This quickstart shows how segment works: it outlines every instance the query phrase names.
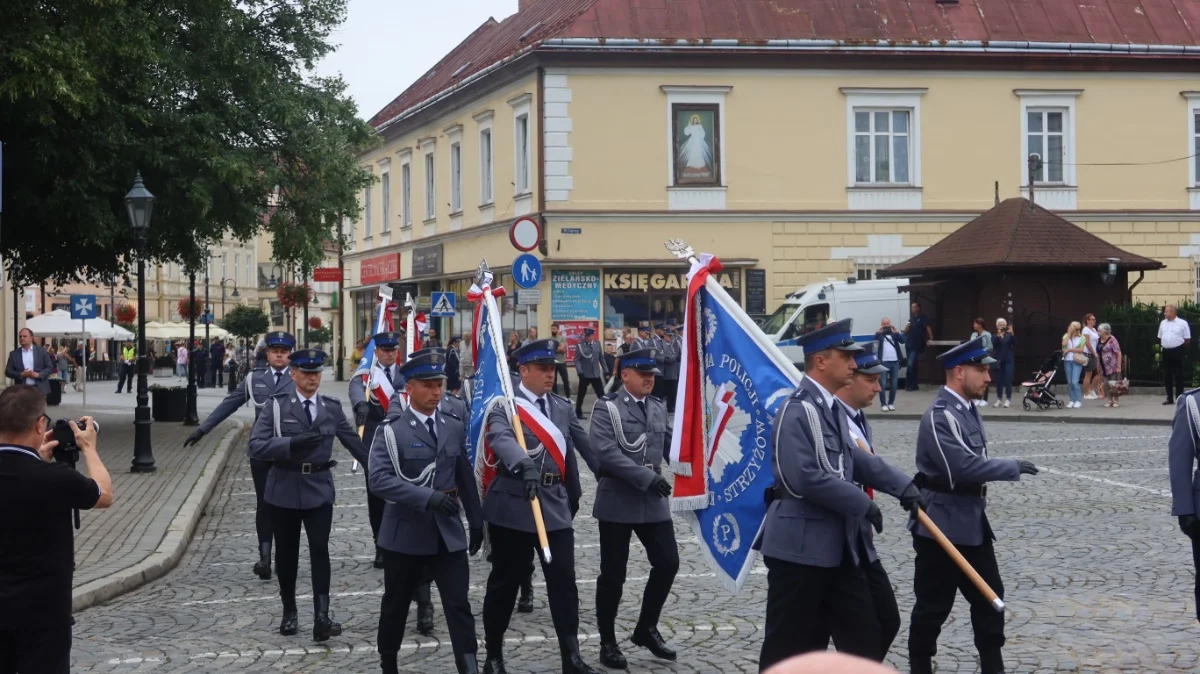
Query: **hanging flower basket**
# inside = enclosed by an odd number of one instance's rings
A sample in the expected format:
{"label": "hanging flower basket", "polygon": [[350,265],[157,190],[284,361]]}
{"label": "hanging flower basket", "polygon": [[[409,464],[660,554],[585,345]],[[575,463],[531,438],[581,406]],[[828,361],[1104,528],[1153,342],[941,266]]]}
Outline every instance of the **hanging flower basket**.
{"label": "hanging flower basket", "polygon": [[118,324],[124,325],[133,324],[137,317],[137,309],[133,306],[126,303],[118,305],[115,309],[115,317]]}
{"label": "hanging flower basket", "polygon": [[194,298],[184,298],[180,300],[177,307],[180,317],[185,321],[189,321],[194,318],[198,318],[203,315],[204,311],[203,303],[200,299]]}
{"label": "hanging flower basket", "polygon": [[306,284],[301,284],[288,282],[280,285],[277,289],[277,298],[282,306],[289,309],[304,305],[312,300],[311,288]]}
{"label": "hanging flower basket", "polygon": [[309,328],[313,330],[317,330],[321,328],[323,324],[321,317],[310,317],[308,322]]}

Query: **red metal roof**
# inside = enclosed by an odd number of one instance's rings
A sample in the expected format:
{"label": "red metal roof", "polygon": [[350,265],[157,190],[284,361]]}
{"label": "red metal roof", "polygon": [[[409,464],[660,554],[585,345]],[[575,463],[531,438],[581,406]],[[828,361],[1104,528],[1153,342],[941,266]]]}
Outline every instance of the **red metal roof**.
{"label": "red metal roof", "polygon": [[440,62],[369,121],[377,127],[485,69],[533,48],[546,39],[567,38],[674,40],[737,39],[751,45],[758,41],[789,39],[914,42],[965,41],[1200,46],[1200,0],[961,0],[956,4],[941,4],[931,0],[533,0],[527,8],[499,22],[489,18]]}

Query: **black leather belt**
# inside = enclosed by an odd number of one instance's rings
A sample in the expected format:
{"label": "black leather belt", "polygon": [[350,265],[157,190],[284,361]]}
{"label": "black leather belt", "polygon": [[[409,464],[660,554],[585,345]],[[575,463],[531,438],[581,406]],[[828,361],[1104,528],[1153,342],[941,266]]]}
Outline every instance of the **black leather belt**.
{"label": "black leather belt", "polygon": [[459,491],[457,487],[448,490],[443,490],[443,494],[444,493],[452,498],[458,499]]}
{"label": "black leather belt", "polygon": [[287,471],[295,472],[299,472],[303,474],[310,474],[323,472],[331,469],[337,465],[338,461],[334,460],[323,463],[297,463],[278,461],[273,462],[273,467]]}
{"label": "black leather belt", "polygon": [[[547,473],[540,473],[540,484],[547,487],[557,485],[563,483],[563,476],[559,474]],[[498,473],[499,476],[516,480],[521,480],[521,478],[513,474],[506,469],[504,469]]]}
{"label": "black leather belt", "polygon": [[776,500],[798,500],[802,497],[793,494],[783,487],[772,485],[765,489],[764,494],[764,500],[768,505]]}
{"label": "black leather belt", "polygon": [[987,492],[986,484],[976,483],[960,483],[952,486],[947,483],[928,476],[922,473],[917,473],[914,477],[914,483],[918,488],[925,489],[935,492],[955,495],[981,497],[985,497]]}
{"label": "black leather belt", "polygon": [[[599,478],[601,479],[606,478],[621,479],[617,474],[605,471],[602,468],[599,473]],[[648,466],[648,465],[643,467],[651,468],[655,474],[660,475],[662,474],[662,469],[661,465]]]}

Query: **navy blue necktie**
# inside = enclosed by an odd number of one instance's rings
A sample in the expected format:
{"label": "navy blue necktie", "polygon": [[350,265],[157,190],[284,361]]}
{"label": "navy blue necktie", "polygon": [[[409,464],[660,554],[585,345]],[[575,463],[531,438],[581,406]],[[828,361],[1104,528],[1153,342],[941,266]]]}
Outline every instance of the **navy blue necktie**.
{"label": "navy blue necktie", "polygon": [[310,428],[314,420],[312,412],[312,400],[305,400],[303,404],[304,404],[305,412]]}
{"label": "navy blue necktie", "polygon": [[435,426],[434,419],[431,417],[427,418],[425,423],[427,428],[436,448],[438,442],[438,438],[435,430]]}
{"label": "navy blue necktie", "polygon": [[547,412],[544,398],[538,398],[536,403],[541,413],[545,416]]}

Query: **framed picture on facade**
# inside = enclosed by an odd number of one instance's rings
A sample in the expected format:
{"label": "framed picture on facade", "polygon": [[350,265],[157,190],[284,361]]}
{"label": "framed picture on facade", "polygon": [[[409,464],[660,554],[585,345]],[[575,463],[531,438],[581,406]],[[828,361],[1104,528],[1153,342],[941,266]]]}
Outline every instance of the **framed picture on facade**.
{"label": "framed picture on facade", "polygon": [[712,104],[673,104],[672,109],[674,161],[674,185],[679,186],[717,186],[721,185],[719,106]]}

